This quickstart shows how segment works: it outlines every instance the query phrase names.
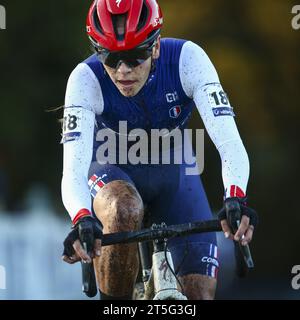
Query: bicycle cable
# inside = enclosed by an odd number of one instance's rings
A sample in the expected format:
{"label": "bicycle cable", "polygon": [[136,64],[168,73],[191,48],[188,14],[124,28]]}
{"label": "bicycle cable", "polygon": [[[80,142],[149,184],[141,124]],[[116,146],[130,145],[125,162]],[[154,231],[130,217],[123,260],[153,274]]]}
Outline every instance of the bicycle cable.
{"label": "bicycle cable", "polygon": [[175,271],[176,274],[178,274],[180,269],[182,266],[189,252],[189,243],[187,240],[185,241],[186,245],[184,253],[184,255],[176,270]]}
{"label": "bicycle cable", "polygon": [[[167,254],[168,247],[168,243],[167,241],[165,242],[164,255],[167,265],[169,268],[172,274],[173,274],[181,289],[182,294],[185,295],[182,283],[180,281],[177,275],[171,266],[168,259]],[[173,238],[169,238],[168,241],[171,239]]]}

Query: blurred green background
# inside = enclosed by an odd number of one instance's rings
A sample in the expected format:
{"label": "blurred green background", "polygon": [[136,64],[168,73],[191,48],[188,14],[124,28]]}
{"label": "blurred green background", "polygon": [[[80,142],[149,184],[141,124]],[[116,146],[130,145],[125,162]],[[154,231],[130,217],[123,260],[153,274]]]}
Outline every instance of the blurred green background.
{"label": "blurred green background", "polygon": [[[251,172],[248,190],[249,204],[258,210],[260,217],[260,224],[253,242],[252,249],[256,264],[256,271],[248,278],[257,281],[269,281],[270,291],[281,279],[290,290],[291,270],[292,266],[300,263],[300,220],[298,207],[299,161],[300,151],[298,137],[300,106],[300,30],[296,31],[291,26],[292,8],[298,2],[286,0],[217,0],[203,1],[160,0],[165,20],[163,36],[189,39],[202,46],[213,62],[218,72],[223,86],[226,91],[235,110],[238,127],[250,158]],[[0,133],[0,169],[2,177],[2,206],[12,214],[23,210],[26,191],[36,182],[47,184],[57,211],[62,215],[67,215],[61,203],[60,184],[62,169],[62,148],[60,144],[60,126],[57,121],[61,114],[45,111],[63,104],[67,79],[73,68],[91,53],[85,31],[85,20],[90,1],[53,0],[35,1],[1,1],[7,9],[7,30],[0,30],[0,94],[1,118]],[[223,191],[219,156],[206,134],[205,170],[202,176],[212,208],[216,210],[221,207]],[[196,128],[204,127],[196,111],[190,126]]]}

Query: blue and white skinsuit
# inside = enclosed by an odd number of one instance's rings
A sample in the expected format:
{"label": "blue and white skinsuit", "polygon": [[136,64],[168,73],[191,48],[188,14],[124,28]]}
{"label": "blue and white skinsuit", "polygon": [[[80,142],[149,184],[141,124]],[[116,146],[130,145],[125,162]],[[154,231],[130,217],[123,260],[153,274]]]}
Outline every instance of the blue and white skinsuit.
{"label": "blue and white skinsuit", "polygon": [[[134,185],[140,194],[149,212],[150,222],[172,224],[211,219],[211,211],[199,175],[186,175],[187,164],[102,164],[97,161],[97,150],[103,142],[97,141],[97,131],[108,127],[118,138],[119,122],[126,121],[128,130],[143,129],[148,133],[153,129],[185,129],[195,105],[198,110],[208,133],[220,155],[222,163],[222,175],[225,192],[225,197],[238,196],[246,193],[249,174],[249,161],[234,120],[234,113],[220,83],[216,70],[205,52],[193,42],[175,39],[162,39],[160,55],[145,85],[137,95],[129,98],[122,95],[112,81],[95,54],[76,67],[70,76],[66,92],[64,117],[65,123],[63,134],[64,150],[64,157],[62,187],[62,196],[65,207],[73,220],[81,209],[92,210],[93,199],[102,186],[114,180],[124,180]],[[170,240],[169,247],[173,257],[175,270],[185,257],[179,271],[179,276],[195,273],[216,277],[218,268],[216,237],[215,233],[206,233]],[[189,142],[183,148],[192,148]],[[171,152],[177,153],[174,147]],[[188,247],[187,257],[185,252]]]}

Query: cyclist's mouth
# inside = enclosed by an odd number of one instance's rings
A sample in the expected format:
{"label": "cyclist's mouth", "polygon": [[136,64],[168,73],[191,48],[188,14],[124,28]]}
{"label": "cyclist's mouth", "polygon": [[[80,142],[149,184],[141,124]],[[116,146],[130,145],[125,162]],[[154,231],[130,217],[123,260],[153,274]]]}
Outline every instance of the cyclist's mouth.
{"label": "cyclist's mouth", "polygon": [[122,80],[118,80],[119,85],[120,84],[125,88],[129,88],[133,86],[137,81],[133,81],[127,80],[128,81]]}

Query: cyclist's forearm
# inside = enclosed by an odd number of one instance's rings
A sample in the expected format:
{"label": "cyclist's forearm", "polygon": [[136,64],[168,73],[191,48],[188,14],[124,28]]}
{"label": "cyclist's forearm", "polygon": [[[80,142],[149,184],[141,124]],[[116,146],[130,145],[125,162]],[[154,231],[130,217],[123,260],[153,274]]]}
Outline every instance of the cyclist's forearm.
{"label": "cyclist's forearm", "polygon": [[[69,78],[66,91],[65,102],[64,125],[64,133],[63,137],[64,145],[64,158],[62,186],[62,196],[63,202],[73,221],[85,210],[91,211],[91,200],[88,185],[88,172],[92,157],[95,114],[101,114],[103,110],[103,100],[102,93],[99,82],[90,68],[86,64],[81,63],[74,69]],[[77,118],[75,122],[74,116]]]}
{"label": "cyclist's forearm", "polygon": [[[91,200],[88,185],[88,172],[92,157],[93,146],[94,124],[95,117],[94,113],[86,109],[72,108],[65,108],[65,118],[69,119],[71,117],[75,115],[79,119],[76,124],[76,128],[72,130],[65,129],[63,137],[64,143],[64,154],[62,186],[62,196],[63,202],[73,221],[80,210],[84,209],[91,210]],[[72,129],[75,125],[69,127]],[[64,125],[68,126],[68,122]]]}
{"label": "cyclist's forearm", "polygon": [[232,197],[243,197],[246,193],[249,176],[250,168],[248,155],[243,144],[241,139],[239,138],[227,142],[220,146],[218,149],[222,162],[222,175],[225,193],[225,198]]}
{"label": "cyclist's forearm", "polygon": [[89,191],[87,187],[81,187],[88,183],[84,177],[81,181],[77,179],[76,180],[71,177],[67,174],[64,174],[62,181],[62,197],[63,203],[73,222],[76,216],[83,210],[91,211],[91,200]]}
{"label": "cyclist's forearm", "polygon": [[[222,162],[222,174],[226,197],[239,196],[243,196],[246,192],[249,175],[249,161],[248,156],[239,134],[234,118],[234,114],[229,102],[223,91],[222,86],[218,83],[213,83],[200,88],[195,93],[194,99],[205,126],[210,137],[219,152]],[[224,98],[224,106],[220,107],[216,105],[214,100],[212,101],[214,93]],[[239,188],[233,188],[232,186],[235,186]]]}

